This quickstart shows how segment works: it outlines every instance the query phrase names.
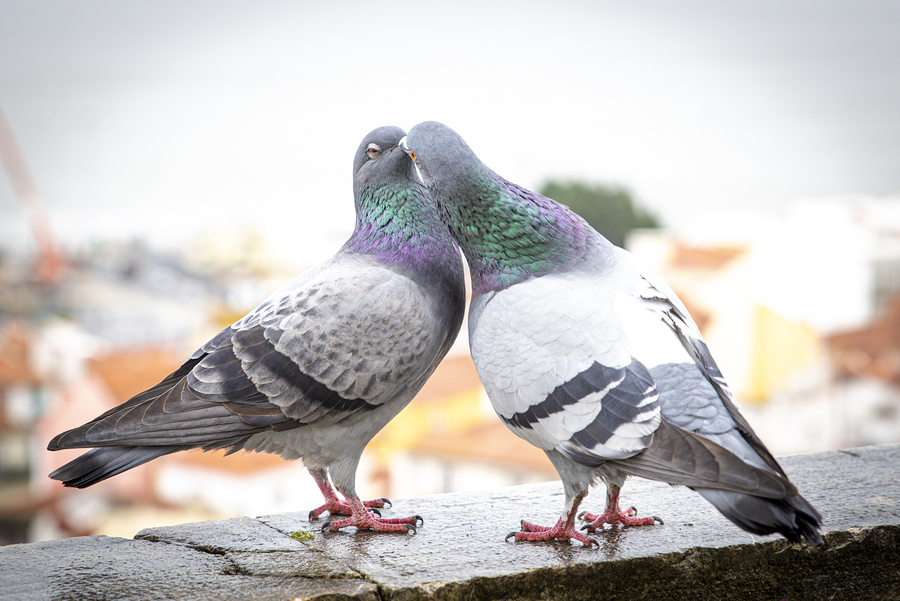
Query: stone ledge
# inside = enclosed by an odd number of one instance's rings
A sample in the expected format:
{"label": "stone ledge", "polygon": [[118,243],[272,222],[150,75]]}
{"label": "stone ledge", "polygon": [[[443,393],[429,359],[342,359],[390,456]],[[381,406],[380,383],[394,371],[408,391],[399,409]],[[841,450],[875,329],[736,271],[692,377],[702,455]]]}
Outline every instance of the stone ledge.
{"label": "stone ledge", "polygon": [[[322,534],[319,522],[308,523],[305,511],[252,518],[246,517],[143,530],[134,540],[95,536],[0,548],[0,599],[22,601],[53,599],[187,599],[206,600],[359,599],[363,600],[466,599],[704,599],[900,599],[900,443],[781,458],[781,464],[806,497],[824,516],[825,546],[792,545],[778,537],[755,537],[736,528],[692,491],[638,479],[627,482],[622,501],[665,519],[665,526],[608,530],[599,534],[600,549],[567,543],[504,543],[504,536],[523,518],[550,524],[562,506],[562,486],[557,482],[473,493],[439,495],[398,501],[384,516],[419,513],[427,520],[415,535],[388,535],[353,531]],[[588,498],[586,508],[596,508],[604,499],[602,487]],[[298,529],[313,535],[302,542],[287,536]]]}

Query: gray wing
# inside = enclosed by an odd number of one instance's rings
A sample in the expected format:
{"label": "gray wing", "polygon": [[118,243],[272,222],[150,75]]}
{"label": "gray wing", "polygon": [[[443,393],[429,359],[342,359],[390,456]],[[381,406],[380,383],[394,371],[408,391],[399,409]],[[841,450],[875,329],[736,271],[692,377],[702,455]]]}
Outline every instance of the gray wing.
{"label": "gray wing", "polygon": [[146,446],[237,450],[252,434],[270,429],[279,430],[358,419],[395,398],[421,386],[449,332],[431,317],[432,300],[410,280],[367,259],[339,257],[298,277],[270,297],[246,317],[220,333],[200,349],[180,368],[157,385],[84,425],[57,436],[49,445],[50,450],[81,447]]}
{"label": "gray wing", "polygon": [[338,264],[320,272],[314,280],[307,278],[288,285],[284,291],[263,304],[224,335],[228,340],[214,346],[187,377],[189,389],[201,399],[223,402],[236,411],[244,407],[276,408],[286,417],[299,424],[330,424],[374,409],[419,385],[450,333],[434,314],[433,300],[410,279],[372,261],[362,270],[355,263],[366,259],[359,258],[347,265]]}

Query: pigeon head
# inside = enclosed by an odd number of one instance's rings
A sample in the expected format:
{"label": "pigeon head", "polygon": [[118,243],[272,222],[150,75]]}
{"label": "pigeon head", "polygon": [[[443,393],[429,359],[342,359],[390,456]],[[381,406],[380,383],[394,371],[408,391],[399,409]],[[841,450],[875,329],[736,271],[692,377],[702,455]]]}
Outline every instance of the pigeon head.
{"label": "pigeon head", "polygon": [[374,187],[381,186],[385,181],[407,178],[411,172],[409,163],[399,145],[406,132],[399,127],[391,126],[384,126],[376,129],[365,136],[354,154],[353,171],[354,191],[359,185]]}
{"label": "pigeon head", "polygon": [[417,125],[410,130],[403,145],[407,153],[417,166],[438,207],[438,213],[466,255],[472,275],[473,289],[476,294],[502,289],[531,278],[570,268],[593,247],[599,235],[579,217],[559,203],[523,188],[503,178],[484,165],[460,135],[445,125],[432,120]]}
{"label": "pigeon head", "polygon": [[350,252],[372,255],[391,265],[413,265],[419,270],[439,272],[454,269],[460,264],[459,253],[444,224],[437,218],[435,203],[417,177],[415,167],[399,143],[406,133],[398,127],[387,126],[374,129],[361,142],[354,156],[354,196],[356,211],[356,228],[344,248]]}
{"label": "pigeon head", "polygon": [[472,171],[487,177],[493,174],[478,158],[465,141],[457,132],[445,125],[436,121],[426,121],[415,126],[404,139],[403,145],[409,155],[417,165],[424,181],[428,187],[454,184],[471,178]]}

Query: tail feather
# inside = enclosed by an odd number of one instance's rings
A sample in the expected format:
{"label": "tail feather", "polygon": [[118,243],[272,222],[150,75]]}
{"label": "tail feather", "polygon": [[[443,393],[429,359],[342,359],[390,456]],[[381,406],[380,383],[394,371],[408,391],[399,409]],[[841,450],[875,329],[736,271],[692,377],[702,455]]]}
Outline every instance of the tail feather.
{"label": "tail feather", "polygon": [[752,465],[728,449],[701,435],[680,427],[663,418],[647,448],[642,452],[626,459],[605,461],[609,464],[626,473],[654,480],[701,489],[711,488],[775,499],[797,496],[797,489],[787,478],[770,470]]}
{"label": "tail feather", "polygon": [[729,491],[697,488],[696,491],[719,510],[723,515],[739,527],[749,532],[760,535],[779,533],[792,542],[799,543],[804,538],[814,545],[822,543],[823,539],[819,531],[822,519],[820,514],[800,495],[778,499],[766,498]]}
{"label": "tail feather", "polygon": [[136,447],[102,447],[93,449],[61,467],[50,474],[50,478],[61,481],[66,487],[85,488],[111,477],[165,455],[190,448],[182,446],[138,446]]}

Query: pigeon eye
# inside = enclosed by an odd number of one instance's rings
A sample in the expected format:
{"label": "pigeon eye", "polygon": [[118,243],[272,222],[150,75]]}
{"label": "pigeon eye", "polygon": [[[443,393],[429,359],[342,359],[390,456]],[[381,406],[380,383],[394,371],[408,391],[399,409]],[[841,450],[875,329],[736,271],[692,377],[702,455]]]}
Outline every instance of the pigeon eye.
{"label": "pigeon eye", "polygon": [[373,159],[381,156],[382,151],[381,147],[376,144],[372,143],[367,146],[366,152],[368,157]]}
{"label": "pigeon eye", "polygon": [[413,161],[417,162],[417,156],[415,152],[411,150],[409,150],[408,153],[410,157]]}

